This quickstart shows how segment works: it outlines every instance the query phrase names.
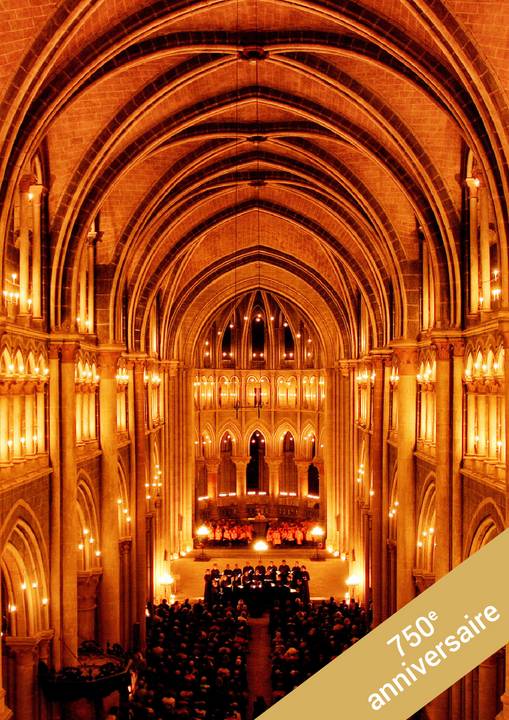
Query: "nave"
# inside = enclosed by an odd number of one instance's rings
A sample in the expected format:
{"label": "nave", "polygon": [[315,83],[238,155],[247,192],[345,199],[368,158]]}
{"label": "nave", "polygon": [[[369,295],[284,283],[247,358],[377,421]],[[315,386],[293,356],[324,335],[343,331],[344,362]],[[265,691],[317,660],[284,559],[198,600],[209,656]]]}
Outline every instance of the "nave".
{"label": "nave", "polygon": [[[165,597],[182,602],[202,597],[206,562],[258,562],[250,546],[263,539],[265,561],[300,560],[309,572],[312,598],[353,596],[371,610],[374,628],[498,536],[509,524],[509,5],[496,0],[75,0],[5,0],[0,3],[0,608],[2,620],[0,692],[0,720],[101,720],[128,695],[130,662],[142,662],[147,649],[147,613]],[[419,720],[509,720],[509,664],[504,646],[419,712]],[[205,674],[234,670],[229,653]],[[293,677],[290,659],[280,680],[286,693]],[[219,628],[211,641],[236,643]],[[228,692],[219,700],[229,713]]]}
{"label": "nave", "polygon": [[[371,613],[350,597],[348,591],[334,601],[332,590],[336,587],[337,568],[321,568],[322,581],[331,591],[327,599],[308,599],[293,589],[300,564],[296,556],[287,563],[283,558],[278,568],[285,581],[288,576],[288,592],[283,595],[268,594],[264,602],[222,592],[212,596],[205,591],[205,598],[177,600],[170,606],[164,598],[159,605],[150,607],[147,635],[147,654],[138,673],[131,701],[111,710],[112,717],[127,720],[129,711],[135,720],[144,720],[154,715],[162,720],[178,717],[213,720],[229,719],[252,720],[365,635],[371,625]],[[260,556],[252,563],[237,556],[232,566],[244,567],[246,575],[268,577],[271,561],[265,564]],[[210,558],[220,577],[224,578],[229,558]],[[188,586],[184,584],[182,589],[185,596]],[[317,563],[312,566],[323,566],[327,563]]]}

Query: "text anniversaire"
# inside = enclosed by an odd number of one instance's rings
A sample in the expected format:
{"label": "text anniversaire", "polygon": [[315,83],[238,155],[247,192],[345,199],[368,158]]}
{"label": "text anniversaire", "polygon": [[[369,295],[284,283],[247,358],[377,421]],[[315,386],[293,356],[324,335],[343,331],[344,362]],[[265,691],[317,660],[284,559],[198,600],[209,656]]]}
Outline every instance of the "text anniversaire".
{"label": "text anniversaire", "polygon": [[[501,616],[498,610],[492,605],[488,605],[483,610],[472,617],[464,614],[464,623],[458,626],[455,632],[451,632],[441,641],[421,655],[415,662],[401,661],[403,669],[374,692],[369,695],[368,702],[372,710],[379,711],[400,694],[412,687],[421,677],[427,675],[429,670],[437,667],[447,660],[450,655],[461,651],[462,647],[469,643],[482,633],[490,624],[498,621]],[[435,630],[433,623],[438,619],[438,615],[432,611],[426,616],[418,617],[413,626],[408,626],[399,633],[387,641],[387,645],[395,644],[401,657],[405,657],[408,650],[404,647],[416,648],[424,639],[429,638],[434,634]]]}

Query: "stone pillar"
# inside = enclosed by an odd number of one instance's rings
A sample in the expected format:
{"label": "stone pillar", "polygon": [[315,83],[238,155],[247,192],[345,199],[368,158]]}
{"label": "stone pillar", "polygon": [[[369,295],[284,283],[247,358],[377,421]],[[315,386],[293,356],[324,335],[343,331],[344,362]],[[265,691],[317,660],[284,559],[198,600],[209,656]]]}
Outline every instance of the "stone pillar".
{"label": "stone pillar", "polygon": [[496,716],[498,702],[497,693],[497,666],[496,655],[493,655],[478,666],[478,703],[479,711],[478,720],[493,720]]}
{"label": "stone pillar", "polygon": [[218,492],[218,474],[220,465],[220,461],[216,458],[206,459],[207,481],[207,493],[209,500],[213,502],[216,501]]}
{"label": "stone pillar", "polygon": [[60,418],[61,432],[61,516],[65,521],[61,523],[62,613],[62,665],[76,665],[78,624],[77,611],[77,543],[78,539],[77,518],[76,432],[75,368],[77,345],[73,343],[63,343],[61,351],[61,396],[60,400],[61,414]]}
{"label": "stone pillar", "polygon": [[436,380],[435,384],[436,404],[436,525],[435,540],[436,544],[434,569],[436,580],[447,574],[451,568],[450,538],[451,526],[451,475],[450,438],[451,434],[450,393],[450,344],[447,340],[435,344],[436,364]]}
{"label": "stone pillar", "polygon": [[100,405],[101,481],[101,527],[100,548],[104,572],[101,584],[99,614],[99,638],[104,645],[108,641],[113,644],[120,641],[120,628],[119,605],[123,600],[120,596],[120,579],[118,506],[119,488],[117,442],[117,364],[119,356],[118,350],[101,350],[99,363],[100,367],[99,401]]}
{"label": "stone pillar", "polygon": [[86,261],[87,265],[88,284],[87,285],[87,316],[86,320],[88,321],[86,328],[89,333],[94,333],[95,307],[95,245],[96,233],[92,233],[88,236],[86,249],[87,255]]}
{"label": "stone pillar", "polygon": [[77,587],[78,613],[78,634],[79,642],[93,640],[97,640],[96,617],[96,611],[98,603],[98,588],[101,577],[102,571],[101,570],[85,570],[78,573]]}
{"label": "stone pillar", "polygon": [[308,472],[310,461],[303,459],[299,459],[295,461],[297,466],[298,476],[298,495],[303,499],[307,498],[308,490]]}
{"label": "stone pillar", "polygon": [[469,309],[470,313],[476,313],[479,308],[479,259],[478,236],[478,181],[473,178],[467,178],[466,183],[468,191],[469,217],[469,252],[470,260],[469,277],[470,281],[469,296]]}
{"label": "stone pillar", "polygon": [[384,574],[384,539],[382,535],[383,519],[383,454],[384,434],[383,412],[384,406],[385,372],[383,359],[379,357],[373,357],[373,369],[375,373],[373,390],[371,454],[372,488],[373,493],[370,497],[372,543],[371,562],[371,581],[373,605],[373,626],[379,625],[383,617],[382,584],[382,578]]}
{"label": "stone pillar", "polygon": [[415,559],[416,537],[415,502],[414,451],[416,439],[416,385],[417,353],[413,346],[397,349],[399,374],[398,393],[398,462],[397,471],[398,493],[397,550],[397,604],[399,609],[415,597],[413,570]]}
{"label": "stone pillar", "polygon": [[353,547],[351,539],[351,514],[353,505],[352,496],[352,487],[353,479],[351,443],[353,424],[353,406],[350,380],[351,374],[351,369],[348,363],[341,363],[341,373],[338,380],[340,386],[339,395],[339,406],[340,420],[335,441],[339,446],[339,473],[341,486],[340,503],[341,511],[340,515],[339,544],[338,550],[341,552],[346,551]]}
{"label": "stone pillar", "polygon": [[119,544],[120,566],[120,578],[121,622],[121,633],[120,642],[125,647],[129,646],[131,635],[132,599],[131,552],[132,542],[130,538],[121,540]]}
{"label": "stone pillar", "polygon": [[[462,484],[461,470],[463,447],[463,384],[464,342],[460,339],[455,339],[452,343],[452,358],[451,399],[452,403],[450,416],[451,420],[451,520],[451,568],[456,566],[463,560],[463,547]],[[461,683],[457,683],[451,688],[450,720],[462,720],[462,706]]]}
{"label": "stone pillar", "polygon": [[[436,543],[434,566],[435,579],[439,579],[448,573],[451,568],[451,435],[450,378],[450,342],[446,340],[435,343],[436,372],[435,393],[436,481],[436,525],[434,539]],[[451,691],[447,690],[434,699],[430,705],[430,714],[433,720],[450,720],[450,709]]]}
{"label": "stone pillar", "polygon": [[41,250],[41,200],[43,189],[43,185],[31,185],[30,190],[32,198],[32,214],[33,218],[32,225],[32,313],[34,318],[40,318],[42,315],[42,296],[41,287],[42,283]]}
{"label": "stone pillar", "polygon": [[[39,632],[37,636],[39,640],[39,660],[45,663],[49,668],[51,665],[51,642],[54,636],[54,631],[51,629]],[[49,702],[42,692],[38,692],[37,695],[39,711],[38,720],[48,720],[50,713]]]}
{"label": "stone pillar", "polygon": [[19,290],[20,294],[19,303],[19,313],[24,315],[28,313],[29,284],[30,280],[29,273],[29,263],[30,247],[29,236],[30,214],[31,210],[29,196],[30,180],[24,177],[20,185],[20,223],[19,246]]}
{"label": "stone pillar", "polygon": [[182,449],[181,456],[181,475],[183,483],[183,505],[182,509],[183,521],[183,537],[186,547],[192,547],[194,534],[193,521],[193,511],[195,499],[194,468],[194,450],[193,437],[194,433],[193,416],[192,374],[183,367],[179,367],[178,374],[181,411],[181,420],[182,434],[181,445]]}
{"label": "stone pillar", "polygon": [[484,183],[479,189],[479,215],[480,237],[481,282],[483,302],[482,307],[483,310],[490,310],[491,306],[491,279],[489,225],[489,189]]}
{"label": "stone pillar", "polygon": [[[507,398],[507,391],[509,387],[509,324],[503,327],[504,347],[504,373],[505,395],[505,436],[504,440],[505,444],[506,458],[508,458],[509,440],[509,402]],[[501,698],[503,706],[502,710],[497,716],[497,720],[509,720],[509,645],[506,645],[506,652],[505,683],[505,691]],[[506,487],[506,496],[509,495],[509,463],[506,459],[506,469],[505,473]],[[506,527],[509,527],[509,503],[506,503]]]}
{"label": "stone pillar", "polygon": [[15,720],[34,720],[35,715],[36,697],[36,677],[38,657],[38,639],[31,637],[8,637],[5,641],[9,650],[15,654],[15,701],[14,714]]}
{"label": "stone pillar", "polygon": [[246,494],[246,469],[250,459],[249,457],[231,457],[236,466],[236,487],[237,497],[242,500],[245,500]]}
{"label": "stone pillar", "polygon": [[[61,544],[61,504],[62,500],[61,473],[60,424],[60,374],[59,351],[57,344],[51,344],[49,350],[48,412],[49,422],[49,456],[53,472],[50,477],[51,489],[50,514],[51,522],[50,545],[50,596],[52,600],[49,605],[50,615],[50,622],[55,631],[55,639],[53,647],[53,660],[56,670],[60,669],[62,656],[62,631],[61,602],[55,599],[61,598],[62,567]],[[38,447],[40,448],[40,440],[38,436]]]}
{"label": "stone pillar", "polygon": [[[320,498],[320,522],[326,521],[326,536],[329,544],[335,545],[338,540],[338,518],[343,510],[341,504],[339,475],[343,467],[341,455],[341,445],[339,417],[342,405],[345,401],[341,394],[341,369],[337,366],[328,370],[326,379],[327,389],[325,404],[326,408],[325,412],[327,420],[326,426],[324,455],[325,477],[321,477]],[[306,493],[307,491],[307,469],[306,471]]]}
{"label": "stone pillar", "polygon": [[279,495],[280,481],[281,459],[266,459],[269,469],[269,494],[273,502],[277,503]]}
{"label": "stone pillar", "polygon": [[[4,673],[0,672],[0,720],[10,720],[13,715],[12,710],[6,707],[5,702],[6,691],[3,687],[3,674]],[[2,643],[0,643],[0,668],[2,668],[4,661],[2,657],[3,651]]]}
{"label": "stone pillar", "polygon": [[133,500],[135,511],[133,534],[135,541],[134,551],[135,583],[134,618],[140,625],[140,642],[143,647],[145,640],[145,614],[148,582],[147,575],[146,532],[146,491],[145,484],[148,480],[148,470],[147,443],[145,417],[145,364],[143,360],[138,360],[134,367],[134,398],[135,420],[136,472],[136,494]]}

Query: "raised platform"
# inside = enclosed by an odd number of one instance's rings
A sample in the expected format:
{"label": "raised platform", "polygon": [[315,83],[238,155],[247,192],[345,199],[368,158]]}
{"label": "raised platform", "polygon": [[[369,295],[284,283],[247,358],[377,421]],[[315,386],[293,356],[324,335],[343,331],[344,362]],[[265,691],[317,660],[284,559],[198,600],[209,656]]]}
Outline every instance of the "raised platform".
{"label": "raised platform", "polygon": [[[348,563],[332,557],[324,551],[320,551],[326,558],[325,562],[314,562],[310,559],[316,551],[310,547],[296,549],[270,550],[263,554],[262,558],[265,565],[272,560],[277,564],[283,559],[287,560],[291,566],[293,562],[298,561],[306,566],[311,575],[310,588],[310,594],[313,599],[321,599],[330,597],[343,598],[347,590],[346,581],[348,574]],[[203,597],[203,577],[206,569],[217,563],[221,570],[228,562],[232,568],[235,563],[243,565],[245,560],[249,560],[255,565],[260,555],[250,548],[237,550],[222,548],[207,547],[206,554],[210,558],[209,562],[196,563],[193,556],[200,551],[194,551],[188,556],[172,562],[171,573],[176,578],[176,597],[181,600],[187,598],[194,599]]]}

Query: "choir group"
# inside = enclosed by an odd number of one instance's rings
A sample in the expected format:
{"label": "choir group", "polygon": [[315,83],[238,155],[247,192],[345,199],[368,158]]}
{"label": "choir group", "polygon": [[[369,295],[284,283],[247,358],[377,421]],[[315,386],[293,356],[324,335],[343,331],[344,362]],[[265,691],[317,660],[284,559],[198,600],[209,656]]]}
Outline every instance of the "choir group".
{"label": "choir group", "polygon": [[[310,532],[317,522],[305,521],[301,522],[285,521],[268,522],[265,537],[268,544],[275,548],[282,546],[297,547],[307,544],[314,544],[314,539]],[[229,519],[221,519],[203,523],[209,532],[208,540],[211,545],[231,547],[246,545],[253,541],[253,528],[251,524]]]}
{"label": "choir group", "polygon": [[218,603],[225,604],[231,603],[235,608],[240,599],[245,602],[251,615],[259,616],[268,608],[273,607],[276,602],[283,602],[289,598],[299,598],[305,603],[309,602],[309,587],[310,575],[305,566],[295,561],[292,567],[283,559],[278,567],[272,560],[265,566],[260,560],[255,567],[248,560],[242,568],[236,562],[232,568],[228,562],[221,572],[216,562],[211,568],[206,570],[204,578],[205,582],[204,595],[205,604],[210,607]]}

